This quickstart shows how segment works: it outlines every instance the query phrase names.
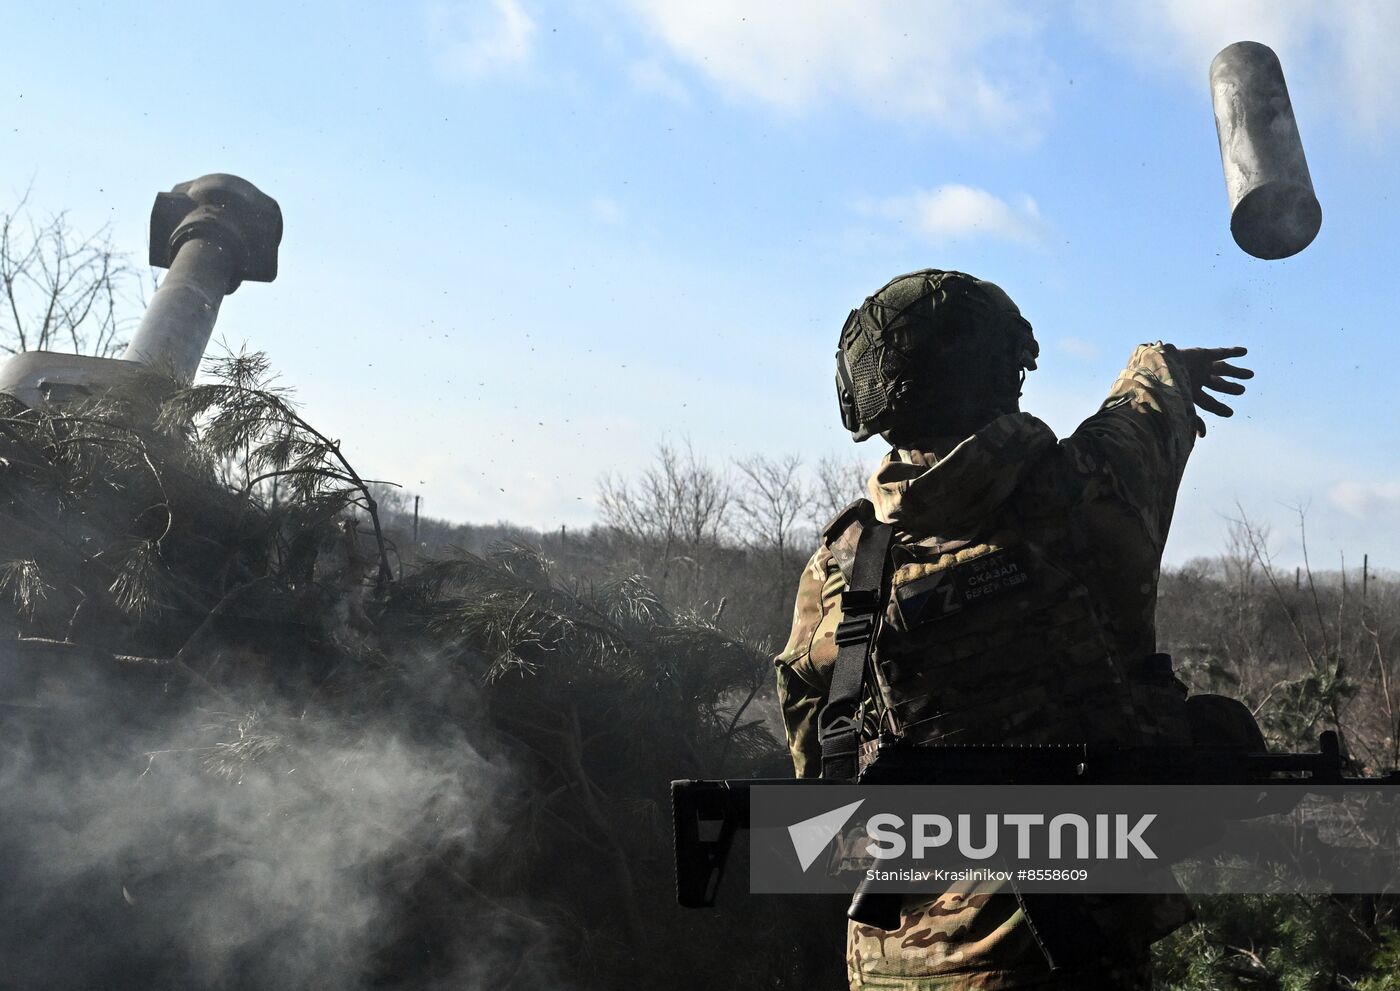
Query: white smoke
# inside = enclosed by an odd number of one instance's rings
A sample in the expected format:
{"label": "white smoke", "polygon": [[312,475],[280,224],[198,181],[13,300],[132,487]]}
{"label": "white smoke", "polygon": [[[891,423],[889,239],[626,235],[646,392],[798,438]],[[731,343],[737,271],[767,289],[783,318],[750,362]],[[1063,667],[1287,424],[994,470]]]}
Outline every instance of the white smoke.
{"label": "white smoke", "polygon": [[[416,723],[408,712],[363,722],[324,705],[292,710],[274,697],[232,699],[201,692],[195,705],[167,702],[157,691],[131,691],[118,679],[86,686],[74,695],[2,690],[0,708],[0,957],[0,988],[255,987],[260,989],[381,987],[405,946],[439,941],[431,967],[414,960],[413,972],[439,974],[444,987],[505,987],[509,973],[531,985],[547,962],[541,927],[515,907],[483,897],[469,878],[484,852],[503,839],[506,766],[446,721]],[[460,918],[436,921],[420,940],[414,929],[424,884],[456,888],[447,903],[465,906]],[[28,662],[0,655],[12,674]]]}

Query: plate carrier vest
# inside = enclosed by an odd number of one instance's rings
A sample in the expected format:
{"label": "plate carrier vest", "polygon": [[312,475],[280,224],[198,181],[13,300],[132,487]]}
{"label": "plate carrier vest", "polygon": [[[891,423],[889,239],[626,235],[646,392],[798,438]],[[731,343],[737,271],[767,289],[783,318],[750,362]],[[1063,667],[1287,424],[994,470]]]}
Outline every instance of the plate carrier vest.
{"label": "plate carrier vest", "polygon": [[[1092,744],[1132,747],[1154,742],[1181,742],[1186,734],[1179,683],[1156,685],[1113,654],[1085,585],[1035,542],[1026,539],[999,513],[967,537],[911,539],[877,520],[869,500],[858,500],[836,516],[823,535],[846,580],[831,687],[818,719],[823,777],[853,781],[883,745]],[[1176,704],[1163,708],[1163,690]]]}

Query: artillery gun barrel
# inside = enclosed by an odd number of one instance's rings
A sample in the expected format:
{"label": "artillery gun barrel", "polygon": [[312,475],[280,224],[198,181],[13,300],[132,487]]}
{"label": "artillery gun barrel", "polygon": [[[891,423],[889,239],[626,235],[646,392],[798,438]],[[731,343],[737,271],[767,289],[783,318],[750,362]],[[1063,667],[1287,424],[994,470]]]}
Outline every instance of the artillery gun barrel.
{"label": "artillery gun barrel", "polygon": [[178,381],[188,383],[194,379],[211,335],[234,268],[233,255],[215,240],[194,239],[184,244],[151,300],[138,328],[122,357],[126,360],[154,367],[169,374]]}
{"label": "artillery gun barrel", "polygon": [[168,269],[123,357],[156,368],[185,385],[194,379],[211,335],[224,296],[233,292],[243,280],[271,282],[276,277],[278,248],[282,234],[282,216],[277,202],[237,175],[213,174],[176,186],[171,192],[159,194],[151,214],[150,264]]}
{"label": "artillery gun barrel", "polygon": [[276,276],[283,217],[276,201],[242,178],[225,174],[212,174],[175,186],[170,192],[158,194],[151,213],[149,263],[168,269],[122,359],[41,351],[21,352],[0,366],[0,393],[10,394],[30,407],[71,401],[129,386],[145,371],[154,372],[185,386],[194,380],[224,298],[245,281],[271,282]]}

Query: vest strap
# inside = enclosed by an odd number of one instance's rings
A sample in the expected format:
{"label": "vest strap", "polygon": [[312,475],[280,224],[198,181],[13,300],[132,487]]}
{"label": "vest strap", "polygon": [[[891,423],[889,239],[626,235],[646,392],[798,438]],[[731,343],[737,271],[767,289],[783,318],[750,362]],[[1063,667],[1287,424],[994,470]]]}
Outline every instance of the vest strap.
{"label": "vest strap", "polygon": [[854,781],[857,775],[861,725],[856,715],[864,694],[865,676],[885,601],[892,525],[872,520],[853,522],[860,530],[849,580],[840,598],[842,618],[834,635],[838,650],[827,700],[818,717],[818,735],[822,756],[822,777],[826,779]]}

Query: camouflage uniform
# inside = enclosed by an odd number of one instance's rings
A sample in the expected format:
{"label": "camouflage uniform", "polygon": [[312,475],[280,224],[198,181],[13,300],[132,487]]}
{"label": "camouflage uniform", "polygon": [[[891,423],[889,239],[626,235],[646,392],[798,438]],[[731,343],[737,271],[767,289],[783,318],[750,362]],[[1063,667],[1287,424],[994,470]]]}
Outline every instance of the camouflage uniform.
{"label": "camouflage uniform", "polygon": [[[1084,586],[1112,658],[1140,660],[1155,652],[1155,601],[1159,567],[1181,477],[1194,442],[1197,420],[1185,367],[1171,345],[1139,346],[1098,412],[1062,441],[1043,422],[1024,412],[1002,415],[939,457],[929,451],[894,449],[883,461],[867,486],[878,517],[896,526],[896,546],[987,531],[990,521],[1012,519],[1026,538],[1047,549]],[[1073,975],[1049,971],[1012,893],[995,884],[970,883],[925,899],[906,899],[901,929],[889,932],[853,924],[849,927],[847,961],[852,989],[915,989],[1148,987],[1147,947],[1191,916],[1184,897],[1080,896],[1106,936],[1103,967]],[[790,751],[799,777],[820,776],[816,721],[830,683],[841,594],[852,548],[826,539],[800,577],[790,641],[775,662]],[[1132,683],[1130,705],[1149,740],[1183,731],[1153,693],[1162,689]],[[945,662],[946,675],[928,683],[931,695],[959,677]],[[1035,712],[1034,695],[1023,696],[1020,711]],[[888,632],[876,647],[885,651]]]}

